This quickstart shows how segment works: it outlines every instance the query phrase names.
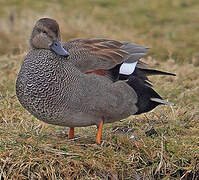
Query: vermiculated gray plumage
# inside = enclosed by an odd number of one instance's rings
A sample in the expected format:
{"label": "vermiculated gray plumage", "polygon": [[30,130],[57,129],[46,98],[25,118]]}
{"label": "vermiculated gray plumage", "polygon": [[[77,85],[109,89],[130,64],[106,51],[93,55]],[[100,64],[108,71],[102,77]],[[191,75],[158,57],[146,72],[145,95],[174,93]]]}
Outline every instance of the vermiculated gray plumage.
{"label": "vermiculated gray plumage", "polygon": [[105,122],[112,122],[126,117],[136,112],[137,108],[135,104],[137,100],[135,92],[124,82],[120,81],[113,83],[108,79],[94,74],[90,75],[83,74],[63,57],[57,56],[49,50],[32,50],[27,55],[23,63],[17,79],[16,88],[17,96],[22,105],[32,114],[39,119],[48,123],[66,126],[87,126],[96,124],[101,121],[103,116]]}
{"label": "vermiculated gray plumage", "polygon": [[[65,51],[70,56],[61,56],[55,53],[49,44],[56,40],[59,44],[61,39],[59,32],[58,24],[52,19],[45,18],[39,20],[34,27],[30,42],[31,49],[24,60],[17,78],[16,87],[16,93],[19,100],[23,107],[27,109],[30,113],[40,120],[52,124],[71,127],[78,127],[94,125],[98,126],[100,122],[108,123],[120,120],[134,114],[138,114],[150,111],[158,105],[164,103],[161,97],[153,90],[151,85],[148,81],[147,75],[160,74],[174,75],[169,73],[159,71],[148,68],[146,64],[138,60],[146,55],[148,48],[143,46],[128,42],[120,42],[112,40],[102,39],[78,39],[72,40],[64,44]],[[128,63],[135,63],[136,67],[133,73],[123,77],[119,72],[120,67],[123,62]]]}

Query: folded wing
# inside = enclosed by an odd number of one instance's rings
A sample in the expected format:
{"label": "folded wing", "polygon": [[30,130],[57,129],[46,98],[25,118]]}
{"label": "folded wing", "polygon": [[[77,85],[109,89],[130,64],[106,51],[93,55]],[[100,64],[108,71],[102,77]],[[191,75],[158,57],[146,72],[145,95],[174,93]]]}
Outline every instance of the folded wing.
{"label": "folded wing", "polygon": [[145,56],[147,51],[150,48],[142,46],[141,46],[137,44],[128,42],[121,42],[113,40],[103,39],[74,39],[64,44],[64,48],[69,52],[69,56],[68,61],[69,61],[75,65],[80,71],[85,73],[86,72],[98,70],[108,70],[114,67],[119,64],[125,64],[121,66],[121,74],[122,72],[126,73],[131,74],[133,70],[129,71],[128,65],[133,66],[137,65],[138,66],[145,66],[147,65],[141,62],[139,64],[139,59]]}

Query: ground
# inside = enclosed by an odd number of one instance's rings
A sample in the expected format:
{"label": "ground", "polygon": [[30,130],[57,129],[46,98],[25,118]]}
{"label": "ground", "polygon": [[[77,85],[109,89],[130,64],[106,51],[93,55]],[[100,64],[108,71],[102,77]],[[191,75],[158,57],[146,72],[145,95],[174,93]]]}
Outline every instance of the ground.
{"label": "ground", "polygon": [[[13,0],[9,1],[3,0],[0,4],[0,110],[0,179],[130,179],[195,179],[199,178],[199,70],[198,31],[199,3],[194,0],[187,1],[183,0],[150,1],[146,0],[124,1],[104,0],[40,1],[26,0],[28,1]],[[175,105],[160,106],[151,112],[142,115],[132,116],[117,123],[105,125],[103,130],[102,145],[95,145],[96,127],[76,128],[76,139],[67,141],[67,128],[45,124],[39,121],[31,115],[21,106],[16,97],[15,92],[16,77],[24,57],[28,51],[28,43],[31,30],[37,19],[47,16],[56,19],[60,25],[63,42],[72,38],[87,37],[105,37],[111,39],[134,42],[151,47],[149,54],[143,61],[158,69],[176,73],[177,77],[161,76],[150,77],[154,85],[154,89]]]}

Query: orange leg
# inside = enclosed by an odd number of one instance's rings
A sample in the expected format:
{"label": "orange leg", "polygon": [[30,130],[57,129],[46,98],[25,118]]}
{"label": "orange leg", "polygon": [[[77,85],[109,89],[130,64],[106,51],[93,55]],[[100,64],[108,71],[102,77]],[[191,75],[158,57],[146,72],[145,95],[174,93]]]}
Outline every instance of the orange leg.
{"label": "orange leg", "polygon": [[70,127],[70,130],[68,135],[68,139],[73,139],[74,137],[74,127]]}
{"label": "orange leg", "polygon": [[104,125],[103,121],[101,121],[98,127],[96,139],[96,143],[99,144],[100,144],[102,135],[103,123]]}

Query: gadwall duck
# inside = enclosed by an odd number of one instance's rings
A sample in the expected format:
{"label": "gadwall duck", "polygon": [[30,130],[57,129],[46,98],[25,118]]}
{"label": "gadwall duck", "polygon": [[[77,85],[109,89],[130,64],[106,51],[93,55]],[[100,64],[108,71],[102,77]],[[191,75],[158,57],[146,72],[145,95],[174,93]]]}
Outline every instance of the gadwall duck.
{"label": "gadwall duck", "polygon": [[170,75],[174,74],[151,69],[144,63],[139,60],[146,55],[148,48],[129,42],[121,42],[113,40],[103,39],[75,39],[62,44],[59,27],[58,23],[54,19],[42,18],[36,22],[31,35],[30,42],[30,50],[23,61],[16,83],[16,92],[18,99],[24,108],[28,110],[31,114],[40,120],[50,124],[70,127],[68,138],[74,138],[74,127],[82,127],[96,125],[98,129],[96,139],[96,143],[101,143],[102,129],[104,123],[112,123],[128,117],[131,115],[135,115],[147,112],[162,104],[170,104],[163,100],[152,88],[151,84],[147,77],[149,75],[159,74]]}

